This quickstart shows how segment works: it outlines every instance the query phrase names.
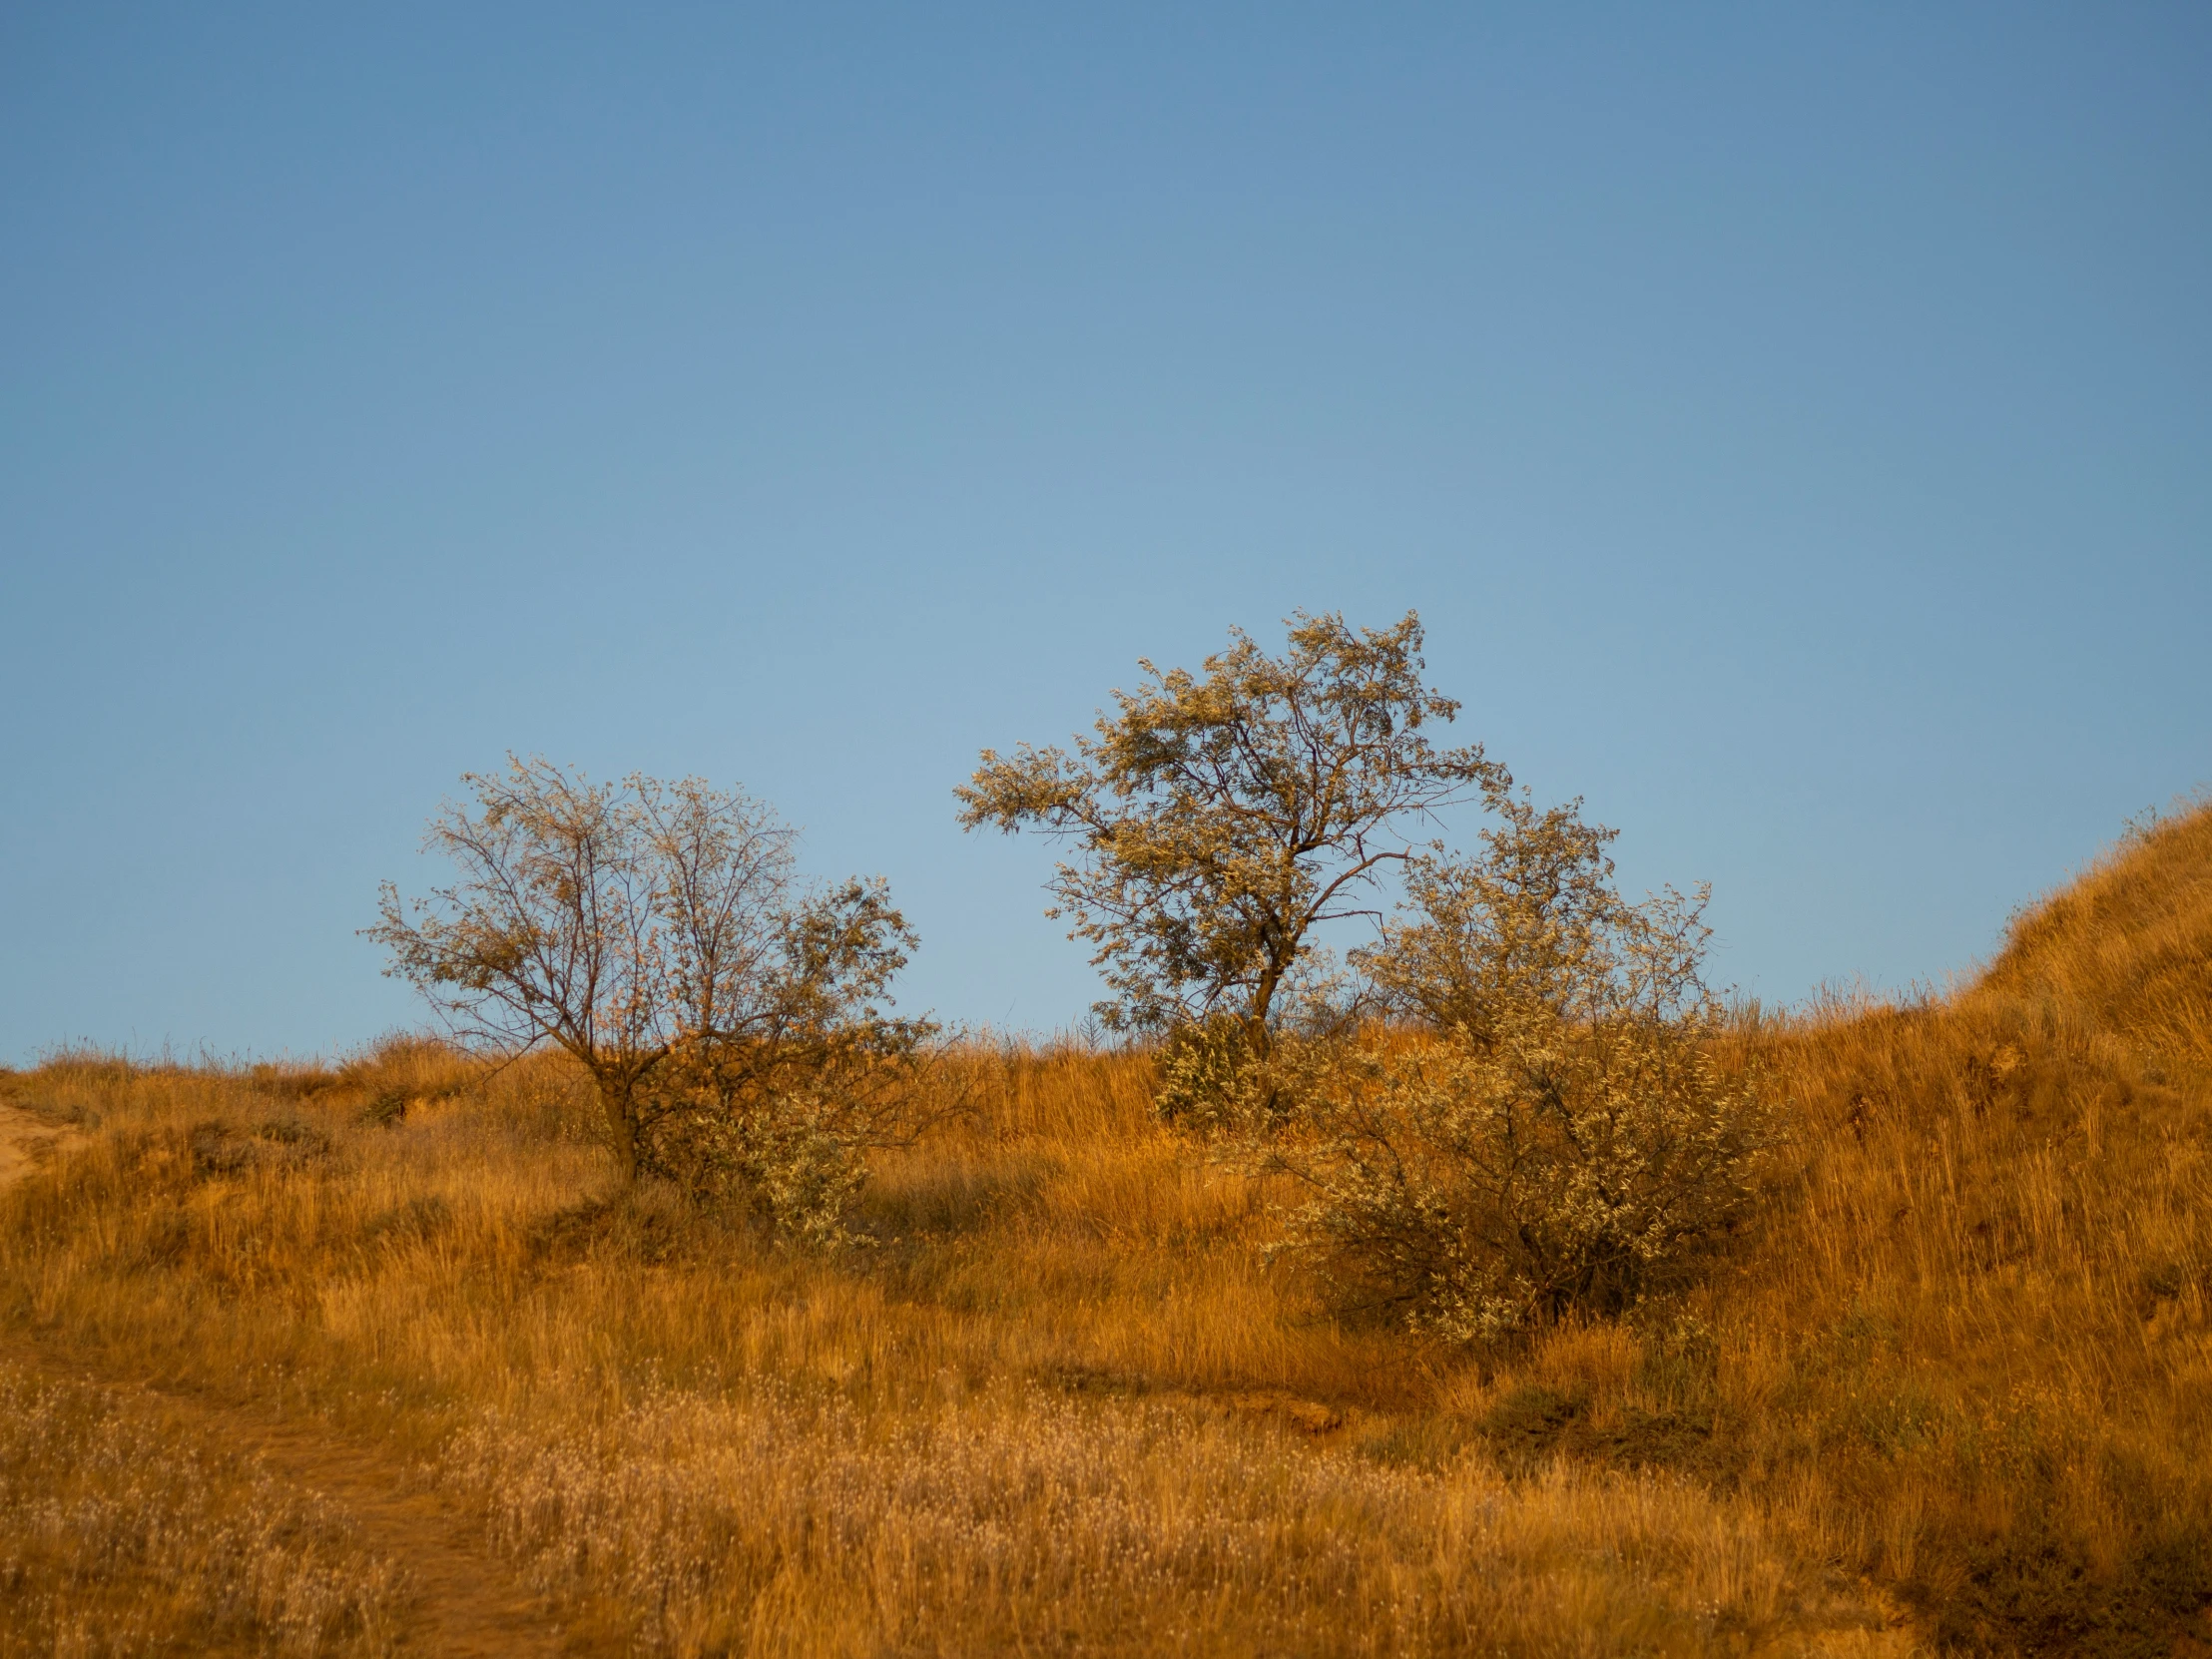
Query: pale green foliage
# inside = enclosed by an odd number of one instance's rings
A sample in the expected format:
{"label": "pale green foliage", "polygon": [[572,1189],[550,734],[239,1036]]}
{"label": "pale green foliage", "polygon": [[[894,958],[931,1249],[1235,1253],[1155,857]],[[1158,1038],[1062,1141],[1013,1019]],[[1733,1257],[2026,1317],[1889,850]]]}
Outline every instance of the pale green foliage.
{"label": "pale green foliage", "polygon": [[459,1035],[513,1053],[550,1041],[571,1053],[591,1073],[622,1174],[672,1177],[705,1196],[748,1196],[781,1224],[813,1237],[835,1231],[828,1217],[859,1181],[858,1152],[898,1133],[907,1082],[934,1027],[886,1017],[880,1006],[915,940],[879,883],[854,879],[818,891],[798,883],[791,832],[766,806],[695,780],[594,785],[540,760],[512,761],[503,776],[468,775],[474,806],[449,802],[428,829],[426,846],[455,865],[459,879],[409,906],[386,884],[380,925],[366,931],[391,950],[390,972],[415,984]]}
{"label": "pale green foliage", "polygon": [[1524,798],[1501,796],[1491,803],[1500,823],[1481,834],[1482,851],[1470,857],[1419,856],[1407,862],[1404,903],[1374,948],[1353,953],[1383,1009],[1440,1031],[1460,1031],[1480,1047],[1510,1010],[1533,1002],[1569,1020],[1596,1020],[1633,1007],[1658,1017],[1689,1010],[1704,996],[1699,971],[1708,934],[1700,919],[1707,892],[1698,888],[1686,899],[1670,892],[1639,906],[1626,902],[1613,885],[1613,867],[1605,850],[1618,832],[1582,821],[1579,801],[1539,812]]}
{"label": "pale green foliage", "polygon": [[1256,1042],[1251,1021],[1221,1012],[1171,1026],[1153,1057],[1159,1084],[1154,1105],[1167,1122],[1208,1135],[1227,1133],[1265,1134],[1319,1086],[1313,1069],[1357,1036],[1360,1018],[1373,1004],[1372,992],[1325,947],[1308,945],[1278,991],[1267,1022],[1265,1047]]}
{"label": "pale green foliage", "polygon": [[1748,1213],[1769,1118],[1752,1079],[1725,1075],[1712,1055],[1720,1009],[1700,978],[1703,894],[1628,904],[1613,889],[1607,830],[1581,824],[1573,806],[1544,813],[1510,801],[1478,859],[1422,859],[1409,880],[1410,910],[1359,959],[1387,1003],[1427,1028],[1420,1034],[1371,1031],[1365,1040],[1282,1045],[1276,1088],[1301,1104],[1294,1122],[1261,1140],[1261,1162],[1304,1183],[1310,1197],[1296,1217],[1296,1245],[1325,1262],[1355,1301],[1395,1310],[1415,1326],[1458,1340],[1491,1339],[1571,1308],[1615,1312]]}
{"label": "pale green foliage", "polygon": [[865,1179],[865,1168],[833,1098],[817,1089],[775,1096],[753,1093],[724,1098],[710,1089],[672,1091],[654,1166],[675,1173],[694,1194],[709,1200],[738,1198],[782,1235],[819,1249],[858,1242],[844,1224]]}
{"label": "pale green foliage", "polygon": [[1154,1059],[1159,1084],[1155,1097],[1156,1108],[1167,1121],[1204,1132],[1240,1126],[1259,1110],[1254,1091],[1259,1069],[1247,1023],[1233,1016],[1219,1014],[1184,1021],[1171,1028]]}
{"label": "pale green foliage", "polygon": [[1161,1029],[1219,1014],[1241,1020],[1256,1053],[1270,1046],[1270,1010],[1318,925],[1358,913],[1380,870],[1413,855],[1403,827],[1470,794],[1497,795],[1505,776],[1477,747],[1434,749],[1423,729],[1453,719],[1458,706],[1422,685],[1421,625],[1411,612],[1391,629],[1354,631],[1338,616],[1300,616],[1292,619],[1286,655],[1271,657],[1239,630],[1198,676],[1141,662],[1148,680],[1068,751],[1023,747],[1008,759],[986,749],[970,785],[958,790],[963,828],[1037,826],[1074,843],[1079,855],[1057,867],[1052,915],[1070,917],[1115,994],[1098,1012],[1111,1029]]}
{"label": "pale green foliage", "polygon": [[821,1247],[863,1242],[846,1229],[845,1220],[865,1178],[864,1149],[905,1142],[933,1113],[928,1061],[933,1025],[869,1015],[787,1027],[776,1037],[689,1043],[678,1050],[649,1084],[644,1166],[709,1203],[740,1203],[785,1236]]}
{"label": "pale green foliage", "polygon": [[1296,1217],[1297,1245],[1325,1260],[1357,1302],[1399,1310],[1411,1325],[1457,1340],[1491,1339],[1571,1308],[1616,1313],[1697,1246],[1725,1232],[1748,1212],[1764,1120],[1753,1088],[1718,1072],[1695,1027],[1624,1020],[1601,1028],[1575,1027],[1532,1007],[1511,1011],[1482,1050],[1456,1038],[1387,1055],[1358,1050],[1332,1058],[1298,1133],[1272,1143],[1269,1161],[1306,1181],[1312,1196]]}

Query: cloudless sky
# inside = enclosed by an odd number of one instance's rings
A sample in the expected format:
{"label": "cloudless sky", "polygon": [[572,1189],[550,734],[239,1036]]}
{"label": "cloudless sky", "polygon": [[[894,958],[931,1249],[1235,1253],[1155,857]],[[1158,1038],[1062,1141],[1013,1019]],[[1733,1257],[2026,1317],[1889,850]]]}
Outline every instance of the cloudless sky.
{"label": "cloudless sky", "polygon": [[834,7],[16,5],[0,24],[0,1061],[72,1041],[229,1054],[328,1051],[422,1017],[362,939],[382,877],[421,887],[420,826],[462,772],[532,751],[604,776],[635,770],[743,783],[803,827],[812,869],[885,873],[924,938],[901,1005],[1018,1029],[1068,1025],[1097,993],[1081,950],[1041,915],[1045,845],[958,832],[951,794],[983,746],[1065,740],[1146,657],[1192,667],[1240,624],[1273,644],[1294,607],[1379,626],[1418,607],[1433,681],[1466,705],[1459,724],[1546,801],[1579,794],[1610,825],[1628,886],[1713,881],[1717,978],[1783,1001],[1833,981],[1908,986],[1985,958],[2011,909],[2080,865],[2135,813],[2212,778],[2212,17],[2198,5]]}

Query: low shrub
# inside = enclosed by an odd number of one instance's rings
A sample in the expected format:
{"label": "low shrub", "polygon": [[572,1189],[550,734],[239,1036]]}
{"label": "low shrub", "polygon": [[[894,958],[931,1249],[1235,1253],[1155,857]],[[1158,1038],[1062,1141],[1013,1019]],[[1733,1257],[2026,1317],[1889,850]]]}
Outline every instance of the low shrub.
{"label": "low shrub", "polygon": [[1286,1040],[1229,1089],[1193,1060],[1185,1068],[1221,1098],[1265,1098],[1294,1109],[1246,1118],[1265,1168],[1294,1178],[1309,1196],[1294,1216],[1291,1246],[1321,1262],[1350,1303],[1392,1311],[1415,1328],[1458,1342],[1490,1341],[1569,1311],[1617,1315],[1750,1215],[1761,1156],[1773,1140],[1773,1114],[1752,1073],[1728,1073],[1715,1058],[1723,1011],[1701,978],[1704,893],[1627,903],[1613,887],[1608,830],[1581,823],[1574,804],[1542,813],[1513,801],[1477,857],[1422,859],[1409,881],[1409,909],[1354,962],[1368,978],[1367,1000],[1396,1015],[1399,1027]]}
{"label": "low shrub", "polygon": [[1292,1248],[1320,1261],[1351,1304],[1389,1310],[1415,1328],[1458,1342],[1493,1340],[1570,1311],[1619,1314],[1751,1214],[1755,1175],[1771,1134],[1771,1116],[1752,1079],[1725,1075],[1711,1057],[1708,1031],[1697,1023],[1624,1021],[1581,1026],[1523,1009],[1500,1019],[1492,1043],[1478,1047],[1462,1038],[1349,1046],[1309,1066],[1298,1124],[1265,1144],[1264,1165],[1298,1180],[1309,1196],[1293,1215]]}
{"label": "low shrub", "polygon": [[748,1213],[787,1241],[824,1249],[862,1242],[848,1224],[866,1175],[867,1152],[904,1143],[956,1104],[933,1065],[934,1025],[874,1018],[769,1042],[695,1044],[670,1059],[641,1103],[640,1171],[674,1183],[699,1203]]}

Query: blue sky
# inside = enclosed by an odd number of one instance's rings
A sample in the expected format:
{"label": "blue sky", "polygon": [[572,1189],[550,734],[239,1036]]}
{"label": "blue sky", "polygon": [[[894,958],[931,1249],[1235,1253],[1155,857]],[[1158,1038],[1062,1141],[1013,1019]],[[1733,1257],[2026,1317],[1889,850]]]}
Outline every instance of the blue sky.
{"label": "blue sky", "polygon": [[924,937],[903,1001],[962,1020],[1047,1030],[1075,1019],[1096,992],[1080,951],[1041,915],[1045,846],[958,832],[950,793],[983,747],[1065,738],[1147,657],[1193,665],[1236,623],[1270,639],[1293,608],[1427,622],[1430,671],[1478,738],[1542,798],[1586,796],[1632,886],[1712,880],[1719,978],[1780,1001],[1841,980],[1897,987],[1971,967],[2016,905],[2079,866],[2135,813],[2212,777],[2212,13],[2190,6],[831,8],[14,6],[0,16],[0,1060],[71,1041],[228,1054],[329,1051],[421,1017],[363,940],[379,878],[421,885],[420,825],[461,774],[517,749],[585,767],[741,781],[805,828],[811,867],[885,873]]}

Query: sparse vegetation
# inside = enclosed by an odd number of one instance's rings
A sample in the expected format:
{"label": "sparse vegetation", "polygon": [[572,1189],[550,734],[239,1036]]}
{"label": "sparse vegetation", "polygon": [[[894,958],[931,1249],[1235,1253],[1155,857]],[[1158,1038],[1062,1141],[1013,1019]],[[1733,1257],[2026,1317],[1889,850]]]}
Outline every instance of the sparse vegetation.
{"label": "sparse vegetation", "polygon": [[[404,1044],[342,1068],[254,1075],[67,1059],[7,1081],[14,1102],[98,1129],[0,1199],[0,1319],[45,1351],[222,1398],[281,1393],[294,1417],[399,1449],[533,1580],[579,1646],[652,1652],[1063,1651],[2172,1653],[2203,1637],[2212,1596],[2212,1077],[2189,1017],[2115,1027],[2130,984],[2159,984],[2166,1008],[2202,1007],[2212,943],[2212,811],[2165,826],[2022,919],[1990,975],[1946,1000],[1732,1018],[1709,1038],[1724,1072],[1758,1060],[1796,1111],[1754,1230],[1721,1242],[1700,1278],[1654,1289],[1621,1317],[1541,1320],[1509,1346],[1470,1353],[1386,1321],[1329,1317],[1326,1285],[1265,1253],[1294,1187],[1228,1166],[1158,1119],[1146,1054],[968,1047],[950,1057],[975,1110],[873,1160],[857,1216],[879,1248],[832,1258],[791,1254],[648,1180],[624,1192],[587,1127],[596,1105],[575,1063],[547,1054],[492,1072],[452,1050]],[[362,1108],[391,1093],[405,1109],[380,1126]]]}
{"label": "sparse vegetation", "polygon": [[[1699,896],[1627,904],[1614,889],[1603,830],[1489,791],[1498,821],[1468,858],[1399,843],[1409,900],[1354,962],[1361,996],[1297,995],[1298,936],[1231,929],[1219,963],[1173,968],[1140,928],[1121,967],[1191,997],[1168,1044],[936,1045],[875,1011],[908,941],[875,889],[795,899],[783,832],[752,805],[693,786],[605,791],[526,767],[442,823],[480,847],[433,915],[385,913],[401,967],[502,1047],[403,1037],[333,1066],[178,1067],[75,1053],[0,1079],[0,1113],[69,1130],[0,1195],[0,1651],[404,1651],[423,1605],[408,1561],[208,1428],[258,1412],[338,1446],[536,1596],[541,1651],[690,1654],[2179,1654],[2212,1646],[2212,807],[2147,826],[2073,885],[2021,915],[1991,969],[1947,998],[1725,1010],[1702,983]],[[1285,840],[1274,890],[1321,914]],[[1159,1107],[1179,1089],[1218,1115],[1205,1135]],[[497,904],[470,884],[524,874]]]}
{"label": "sparse vegetation", "polygon": [[394,1652],[409,1589],[390,1561],[367,1549],[329,1506],[287,1485],[247,1454],[198,1439],[161,1400],[53,1377],[0,1361],[0,1655],[135,1655],[240,1650],[288,1655],[380,1655]]}

